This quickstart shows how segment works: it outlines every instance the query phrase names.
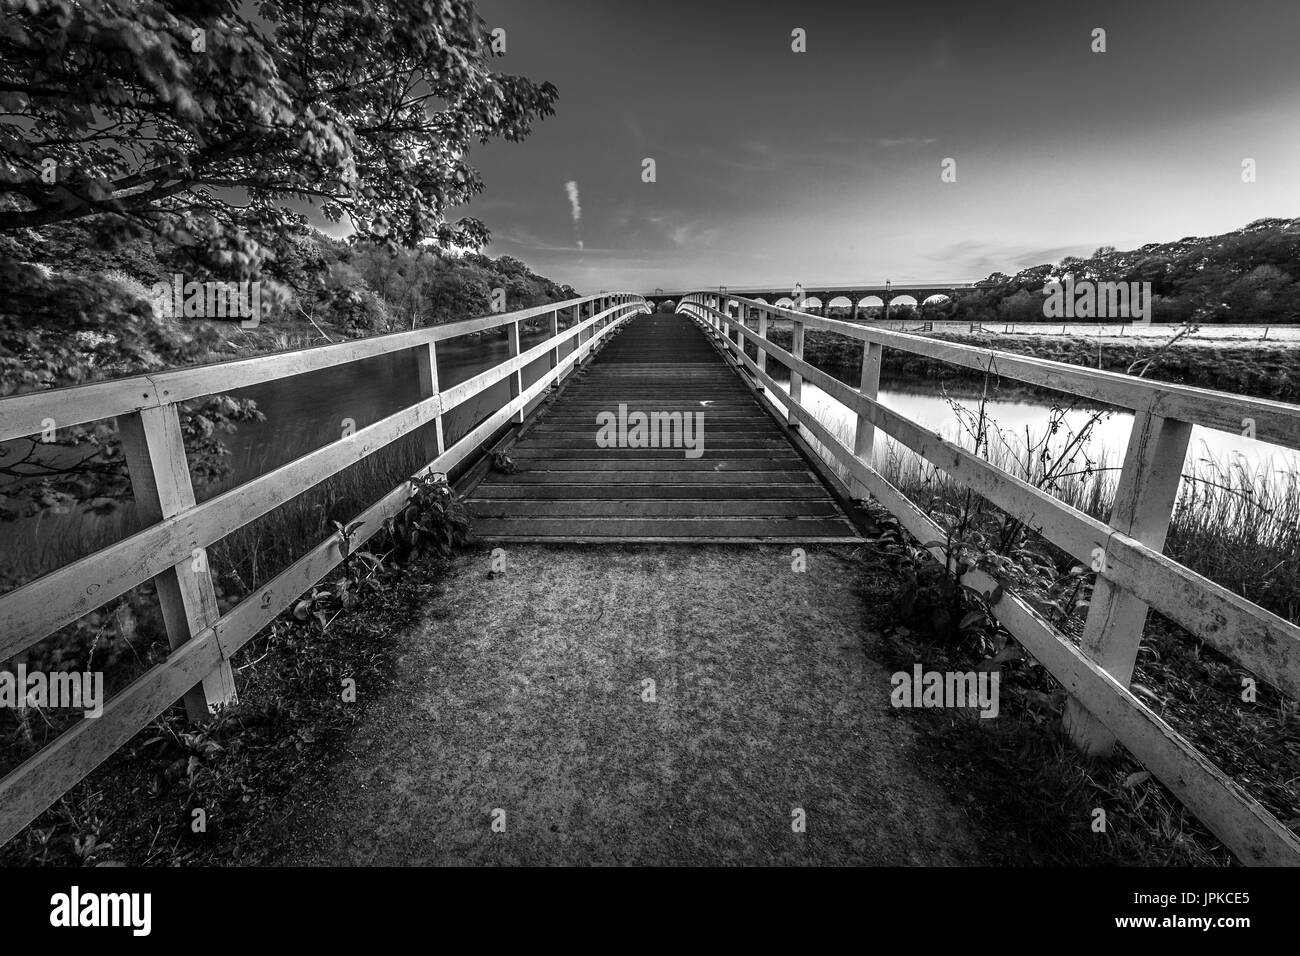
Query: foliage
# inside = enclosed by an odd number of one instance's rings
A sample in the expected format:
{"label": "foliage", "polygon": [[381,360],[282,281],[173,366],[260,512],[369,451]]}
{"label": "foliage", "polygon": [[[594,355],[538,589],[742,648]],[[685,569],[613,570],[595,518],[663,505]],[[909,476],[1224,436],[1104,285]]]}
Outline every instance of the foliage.
{"label": "foliage", "polygon": [[465,158],[473,145],[499,138],[519,142],[537,120],[553,113],[554,86],[494,72],[488,29],[467,0],[414,4],[381,0],[360,6],[335,0],[243,4],[228,0],[194,0],[185,4],[120,0],[7,0],[0,27],[0,109],[14,120],[0,132],[0,234],[98,215],[137,224],[175,243],[211,269],[255,277],[267,256],[276,257],[306,220],[284,200],[312,202],[332,223],[346,218],[358,237],[413,246],[425,240],[477,248],[488,238],[483,224],[469,217],[450,223],[445,213],[483,191],[483,182]]}
{"label": "foliage", "polygon": [[387,520],[385,526],[393,540],[393,553],[396,561],[405,562],[433,555],[446,556],[467,543],[471,535],[471,524],[469,514],[461,499],[454,494],[443,475],[417,475],[410,479],[413,491],[407,506],[396,516]]}

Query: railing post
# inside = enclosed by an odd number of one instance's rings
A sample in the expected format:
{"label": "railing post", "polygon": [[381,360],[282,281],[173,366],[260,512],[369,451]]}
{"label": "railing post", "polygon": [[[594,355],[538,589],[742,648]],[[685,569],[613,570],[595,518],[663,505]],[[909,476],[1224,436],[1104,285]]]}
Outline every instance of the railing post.
{"label": "railing post", "polygon": [[[195,499],[177,406],[172,404],[147,408],[118,419],[122,446],[129,473],[137,514],[143,525],[155,524],[194,507]],[[220,617],[206,549],[196,547],[188,558],[153,578],[170,647],[176,650]],[[207,721],[215,709],[237,701],[234,679],[229,660],[224,660],[183,696],[188,718],[193,722]]]}
{"label": "railing post", "polygon": [[[521,322],[517,320],[506,325],[509,357],[514,358],[521,354]],[[509,375],[510,388],[510,397],[512,401],[523,392],[522,379],[522,367]],[[522,423],[525,409],[521,408],[510,420],[514,424]]]}
{"label": "railing post", "polygon": [[[792,321],[792,337],[791,354],[796,358],[803,360],[804,344],[804,323],[797,319]],[[797,404],[801,402],[802,388],[802,375],[791,367],[790,374],[789,396],[791,404]],[[788,424],[793,428],[798,428],[799,424],[793,409],[788,409]]]}
{"label": "railing post", "polygon": [[[416,356],[420,399],[424,400],[438,394],[440,390],[438,374],[435,342],[431,342],[416,348]],[[434,420],[431,432],[425,431],[425,457],[430,463],[442,455],[445,450],[442,409],[440,408]]]}
{"label": "railing post", "polygon": [[[859,390],[862,395],[873,400],[878,397],[878,393],[883,349],[882,345],[876,342],[864,342]],[[854,456],[861,459],[871,466],[874,444],[875,426],[867,417],[860,413],[857,417],[854,440]],[[861,482],[855,479],[853,485],[858,496],[865,499],[868,495],[868,490]]]}
{"label": "railing post", "polygon": [[[1176,499],[1191,432],[1191,424],[1139,411],[1135,416],[1109,522],[1110,526],[1158,552],[1162,552]],[[1147,616],[1148,605],[1110,582],[1106,572],[1107,556],[1103,548],[1092,564],[1098,575],[1079,647],[1124,687],[1130,683]],[[1073,697],[1067,702],[1065,725],[1073,743],[1084,752],[1098,757],[1110,754],[1116,737]]]}
{"label": "railing post", "polygon": [[[552,341],[558,337],[559,329],[559,310],[555,309],[550,313],[549,324],[549,334]],[[558,367],[560,360],[559,348],[558,343],[555,343],[550,351],[550,368],[553,370]]]}
{"label": "railing post", "polygon": [[728,353],[733,352],[733,332],[730,321],[729,301],[727,297],[719,295],[717,309],[722,315],[719,321],[725,340],[726,348]]}
{"label": "railing post", "polygon": [[[761,340],[766,342],[768,337],[768,312],[763,308],[759,308],[758,313],[759,317],[758,322],[758,334]],[[756,359],[757,365],[760,371],[766,372],[767,362],[767,354],[765,349],[760,347]]]}

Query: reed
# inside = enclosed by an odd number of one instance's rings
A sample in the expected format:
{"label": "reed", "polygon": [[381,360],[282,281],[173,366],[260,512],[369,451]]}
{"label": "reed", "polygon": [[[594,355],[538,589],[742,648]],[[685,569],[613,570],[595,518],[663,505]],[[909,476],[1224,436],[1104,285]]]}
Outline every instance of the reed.
{"label": "reed", "polygon": [[[1206,453],[1184,475],[1165,546],[1165,554],[1194,571],[1293,622],[1300,622],[1300,473],[1267,462],[1256,468],[1236,456],[1222,461]],[[1023,453],[1023,443],[1004,435],[1005,440],[993,440],[980,452],[987,460],[1030,483],[1040,485],[1065,503],[1093,517],[1106,521],[1113,505],[1119,463],[1101,458],[1052,481],[1044,481],[1042,459]],[[917,504],[927,509],[937,502],[958,509],[967,490],[961,484],[914,453],[878,432],[875,465],[884,477]],[[854,422],[826,395],[804,392],[804,404],[847,448],[853,445]],[[845,481],[848,471],[823,449],[817,449]]]}

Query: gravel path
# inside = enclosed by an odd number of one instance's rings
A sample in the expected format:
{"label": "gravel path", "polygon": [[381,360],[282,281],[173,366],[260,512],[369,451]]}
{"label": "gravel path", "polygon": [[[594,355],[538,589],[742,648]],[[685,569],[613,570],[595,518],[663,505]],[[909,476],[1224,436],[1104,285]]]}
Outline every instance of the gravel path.
{"label": "gravel path", "polygon": [[[490,575],[491,553],[485,549],[460,557],[422,624],[406,637],[395,686],[373,706],[333,772],[332,785],[300,807],[290,825],[292,850],[280,862],[298,864],[953,864],[982,861],[972,823],[923,769],[906,722],[889,705],[889,673],[872,659],[868,633],[882,612],[859,593],[861,571],[844,548],[808,548],[806,573],[793,572],[790,546],[535,546],[509,547],[504,574]],[[797,809],[806,814],[806,833],[792,831]]]}

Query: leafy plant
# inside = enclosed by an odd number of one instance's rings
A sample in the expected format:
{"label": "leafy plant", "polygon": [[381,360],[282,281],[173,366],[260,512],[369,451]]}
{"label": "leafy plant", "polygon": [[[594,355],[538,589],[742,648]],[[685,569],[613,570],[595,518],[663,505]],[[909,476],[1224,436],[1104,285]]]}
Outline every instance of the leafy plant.
{"label": "leafy plant", "polygon": [[442,474],[412,476],[410,480],[412,487],[411,497],[406,507],[396,516],[386,520],[385,527],[393,538],[395,560],[406,562],[432,555],[447,556],[470,540],[472,533],[470,515],[461,498],[456,495]]}

